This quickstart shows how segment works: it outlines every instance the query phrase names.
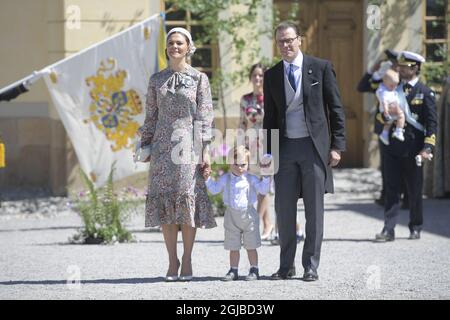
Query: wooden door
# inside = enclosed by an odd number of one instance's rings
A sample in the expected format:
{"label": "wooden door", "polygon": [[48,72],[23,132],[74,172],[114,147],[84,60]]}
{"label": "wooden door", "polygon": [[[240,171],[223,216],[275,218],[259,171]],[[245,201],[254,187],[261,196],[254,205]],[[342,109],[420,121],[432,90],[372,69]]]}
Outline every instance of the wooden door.
{"label": "wooden door", "polygon": [[[346,128],[347,150],[343,155],[343,159],[340,165],[342,167],[362,167],[364,154],[363,114],[362,95],[357,92],[356,86],[363,74],[362,65],[362,53],[363,47],[362,40],[363,16],[363,0],[302,0],[299,5],[298,22],[302,31],[303,39],[301,48],[302,52],[332,61],[335,70],[343,104],[345,109],[346,121]],[[286,0],[275,0],[274,5],[280,12],[282,20],[288,17],[291,9],[295,8],[294,1]]]}
{"label": "wooden door", "polygon": [[342,103],[345,109],[346,121],[346,132],[347,150],[343,155],[343,160],[341,166],[350,167],[361,167],[363,164],[363,158],[364,154],[363,149],[364,144],[363,137],[363,118],[362,95],[357,92],[356,86],[362,75],[362,11],[363,13],[362,1],[354,0],[349,0],[337,1],[337,0],[322,1],[319,7],[318,50],[320,56],[332,61],[336,74],[337,80],[341,94]]}

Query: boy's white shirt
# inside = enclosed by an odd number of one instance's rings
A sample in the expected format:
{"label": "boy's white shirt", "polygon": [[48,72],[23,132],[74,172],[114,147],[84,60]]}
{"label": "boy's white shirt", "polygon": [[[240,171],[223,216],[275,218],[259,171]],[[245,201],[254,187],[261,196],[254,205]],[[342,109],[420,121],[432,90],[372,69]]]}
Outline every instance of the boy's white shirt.
{"label": "boy's white shirt", "polygon": [[[250,203],[253,206],[257,203],[257,193],[264,195],[268,193],[270,189],[270,177],[265,177],[261,180],[254,175],[245,172],[242,176],[237,176],[230,172],[223,175],[216,181],[209,177],[206,183],[207,188],[210,193],[214,195],[222,192],[224,204],[228,207],[239,210],[246,210]],[[226,191],[227,179],[230,179],[230,192]],[[250,193],[247,189],[251,186]],[[229,193],[230,195],[232,199],[229,199]]]}

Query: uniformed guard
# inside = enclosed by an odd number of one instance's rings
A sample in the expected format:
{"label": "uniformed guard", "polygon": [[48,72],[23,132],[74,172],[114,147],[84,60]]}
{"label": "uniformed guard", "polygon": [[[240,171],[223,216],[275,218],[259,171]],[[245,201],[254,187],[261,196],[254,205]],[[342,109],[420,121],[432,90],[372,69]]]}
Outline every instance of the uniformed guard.
{"label": "uniformed guard", "polygon": [[[358,84],[357,89],[358,91],[363,93],[370,92],[374,93],[378,88],[387,69],[390,68],[396,71],[398,70],[397,60],[398,52],[387,48],[384,52],[386,58],[377,61],[363,76]],[[384,207],[385,193],[385,189],[384,169],[383,160],[385,145],[379,140],[380,164],[380,168],[382,180],[382,188],[380,198],[376,199],[374,202]],[[382,132],[384,125],[384,120],[377,107],[374,119],[374,132],[377,136]],[[408,208],[408,198],[404,183],[403,182],[402,187],[403,201],[402,208]]]}
{"label": "uniformed guard", "polygon": [[431,160],[433,148],[435,144],[436,131],[437,127],[435,96],[434,92],[419,80],[420,67],[425,60],[421,55],[408,51],[402,51],[398,57],[399,72],[402,82],[397,89],[400,99],[404,99],[408,103],[410,112],[406,115],[405,138],[404,143],[393,138],[389,145],[385,146],[384,163],[386,191],[385,200],[385,219],[383,231],[375,236],[378,241],[393,241],[395,237],[394,229],[397,221],[401,183],[404,178],[409,196],[410,220],[409,224],[410,234],[409,239],[419,239],[423,221],[422,189],[423,185],[423,171],[420,160]]}

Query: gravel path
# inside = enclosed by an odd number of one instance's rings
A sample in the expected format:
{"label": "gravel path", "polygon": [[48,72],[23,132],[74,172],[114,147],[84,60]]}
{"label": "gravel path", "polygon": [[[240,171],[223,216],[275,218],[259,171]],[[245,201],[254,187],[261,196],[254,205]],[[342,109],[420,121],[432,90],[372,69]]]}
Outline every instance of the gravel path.
{"label": "gravel path", "polygon": [[[408,241],[408,212],[403,210],[396,230],[397,240],[390,243],[374,243],[374,235],[382,229],[382,209],[372,202],[379,188],[379,173],[371,169],[336,170],[336,195],[326,195],[325,231],[318,282],[306,283],[300,280],[300,274],[292,280],[280,281],[271,281],[268,276],[278,268],[279,248],[265,241],[259,251],[261,280],[254,282],[236,281],[229,284],[219,281],[228,268],[228,253],[222,248],[223,218],[217,218],[219,227],[209,230],[199,230],[193,256],[194,281],[189,283],[165,283],[163,276],[166,272],[167,258],[161,233],[143,229],[144,216],[135,215],[128,225],[137,239],[137,243],[109,245],[71,245],[67,240],[81,225],[81,219],[65,205],[67,199],[56,200],[51,210],[38,203],[36,213],[21,213],[11,209],[12,202],[5,203],[0,210],[0,299],[253,299],[450,299],[450,199],[441,200],[431,199],[424,200],[425,223],[422,239],[418,241]],[[241,251],[241,274],[245,275],[249,269],[245,252]],[[301,273],[301,244],[297,251],[296,261],[297,269]],[[304,222],[302,206],[299,205],[299,221]],[[81,279],[81,284],[69,280],[76,279],[78,273]],[[21,202],[15,202],[14,206],[20,208]],[[182,251],[181,241],[178,248]]]}

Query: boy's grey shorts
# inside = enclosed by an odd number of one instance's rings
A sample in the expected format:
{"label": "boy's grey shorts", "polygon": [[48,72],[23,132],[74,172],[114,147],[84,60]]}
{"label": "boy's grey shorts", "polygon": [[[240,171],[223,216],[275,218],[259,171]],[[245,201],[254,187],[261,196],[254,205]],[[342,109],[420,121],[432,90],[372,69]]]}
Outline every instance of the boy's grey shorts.
{"label": "boy's grey shorts", "polygon": [[255,249],[261,246],[261,240],[259,228],[259,216],[255,208],[251,207],[246,210],[238,210],[228,207],[225,212],[224,223],[225,234],[224,247],[227,250],[237,251],[241,249],[241,243],[245,249],[250,250]]}

